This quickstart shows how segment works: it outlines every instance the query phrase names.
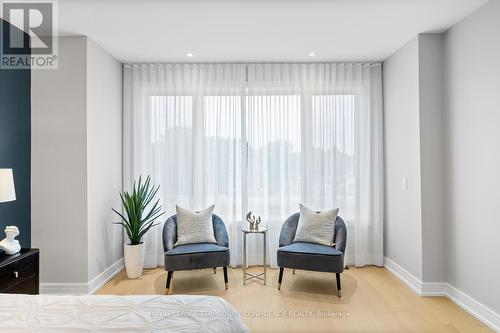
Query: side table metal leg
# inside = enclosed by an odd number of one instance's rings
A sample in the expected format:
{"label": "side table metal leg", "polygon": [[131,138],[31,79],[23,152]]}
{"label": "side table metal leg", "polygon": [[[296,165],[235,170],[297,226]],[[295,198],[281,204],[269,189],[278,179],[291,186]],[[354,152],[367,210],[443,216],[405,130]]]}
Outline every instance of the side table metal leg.
{"label": "side table metal leg", "polygon": [[263,248],[263,259],[264,277],[264,285],[266,285],[266,259],[267,245],[267,241],[266,232],[264,232],[263,235],[263,243],[264,241]]}
{"label": "side table metal leg", "polygon": [[243,276],[243,283],[245,286],[246,282],[246,265],[247,249],[246,238],[246,234],[247,233],[243,232],[243,256],[242,260]]}

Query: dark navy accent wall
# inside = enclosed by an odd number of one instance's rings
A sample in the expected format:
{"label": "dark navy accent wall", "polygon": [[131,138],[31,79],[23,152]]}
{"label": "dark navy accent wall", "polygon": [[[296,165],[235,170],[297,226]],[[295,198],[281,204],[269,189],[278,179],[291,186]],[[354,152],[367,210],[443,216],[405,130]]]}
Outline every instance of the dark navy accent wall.
{"label": "dark navy accent wall", "polygon": [[[0,239],[4,239],[4,230],[6,225],[15,225],[20,229],[20,234],[17,238],[20,242],[22,247],[30,247],[31,241],[31,227],[30,174],[31,152],[31,74],[30,70],[12,70],[0,69],[0,168],[13,168],[17,200],[9,203],[0,203]],[[8,23],[0,19],[5,28]],[[4,33],[9,29],[2,29]]]}

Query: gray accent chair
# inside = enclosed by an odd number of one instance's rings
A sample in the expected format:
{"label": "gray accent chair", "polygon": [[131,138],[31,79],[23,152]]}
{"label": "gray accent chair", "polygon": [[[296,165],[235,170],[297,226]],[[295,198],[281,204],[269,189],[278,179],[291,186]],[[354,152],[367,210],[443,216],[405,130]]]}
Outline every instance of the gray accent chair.
{"label": "gray accent chair", "polygon": [[334,240],[335,246],[329,246],[317,244],[300,242],[293,242],[299,221],[300,213],[295,213],[286,220],[282,227],[279,240],[279,247],[277,253],[277,263],[280,268],[278,284],[278,290],[280,290],[284,271],[284,268],[292,268],[294,274],[296,269],[314,271],[335,273],[336,277],[338,296],[341,297],[341,288],[340,273],[342,273],[344,268],[344,254],[346,246],[347,232],[345,223],[341,217],[337,216],[334,226]]}
{"label": "gray accent chair", "polygon": [[224,223],[220,217],[212,213],[212,220],[215,238],[218,244],[207,243],[187,244],[173,247],[177,240],[177,214],[168,218],[163,227],[163,245],[165,253],[165,269],[168,271],[166,285],[166,294],[170,293],[169,292],[171,280],[175,271],[213,268],[215,275],[217,267],[223,267],[225,287],[227,291],[228,283],[227,267],[230,261],[229,242],[228,234]]}

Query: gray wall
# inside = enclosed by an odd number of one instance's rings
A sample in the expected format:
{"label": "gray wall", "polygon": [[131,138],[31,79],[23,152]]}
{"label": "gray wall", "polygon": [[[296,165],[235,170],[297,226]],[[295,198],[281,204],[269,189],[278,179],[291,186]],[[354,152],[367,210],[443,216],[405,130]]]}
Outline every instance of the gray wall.
{"label": "gray wall", "polygon": [[[385,180],[385,192],[386,202],[384,230],[385,256],[395,262],[421,281],[428,282],[443,282],[445,277],[444,263],[443,176],[443,136],[442,132],[443,120],[443,84],[442,79],[443,43],[441,34],[420,34],[384,62],[384,108]],[[407,190],[403,189],[403,178],[407,178]]]}
{"label": "gray wall", "polygon": [[112,224],[112,221],[118,221],[110,207],[120,208],[118,193],[122,190],[122,64],[91,40],[87,38],[87,176],[87,182],[88,205],[87,209],[88,223],[88,275],[89,281],[118,260],[123,256],[122,234],[120,226]]}
{"label": "gray wall", "polygon": [[[500,151],[497,147],[500,141],[500,0],[490,0],[487,4],[443,34],[422,34],[405,46],[384,62],[386,196],[385,255],[424,282],[446,282],[500,314],[500,288],[495,281],[500,281],[500,268],[497,257],[500,252],[500,211],[497,207],[500,196]],[[408,176],[408,191],[401,191],[400,183],[403,176]],[[418,249],[420,245],[422,253],[413,253],[407,247]]]}
{"label": "gray wall", "polygon": [[86,146],[86,37],[61,37],[59,41],[59,70],[34,70],[32,76],[32,245],[41,249],[40,279],[42,283],[87,282],[87,175],[85,167],[87,163]]}
{"label": "gray wall", "polygon": [[420,152],[421,194],[422,242],[422,282],[441,282],[445,280],[444,208],[443,179],[443,115],[444,111],[443,98],[443,34],[421,34],[418,36],[419,44],[418,52],[419,58],[419,105],[420,115],[419,119],[420,129]]}
{"label": "gray wall", "polygon": [[[384,231],[384,255],[392,260],[420,279],[422,278],[421,206],[420,178],[419,89],[418,38],[416,37],[383,63],[384,119],[385,210]],[[403,190],[402,183],[404,176],[408,181],[408,190]]]}
{"label": "gray wall", "polygon": [[448,31],[445,36],[445,63],[446,111],[445,116],[446,178],[447,262],[447,279],[451,284],[500,314],[500,266],[498,258],[500,254],[500,212],[498,208],[500,196],[500,14],[500,0],[490,0],[486,5]]}
{"label": "gray wall", "polygon": [[122,142],[121,125],[122,78],[121,64],[88,38],[81,36],[68,36],[59,38],[59,70],[33,71],[32,84],[32,207],[33,214],[32,233],[33,245],[41,248],[41,283],[88,283],[122,257],[122,240],[120,228],[111,224],[111,206],[117,207],[118,193],[121,189],[122,176],[121,167]]}

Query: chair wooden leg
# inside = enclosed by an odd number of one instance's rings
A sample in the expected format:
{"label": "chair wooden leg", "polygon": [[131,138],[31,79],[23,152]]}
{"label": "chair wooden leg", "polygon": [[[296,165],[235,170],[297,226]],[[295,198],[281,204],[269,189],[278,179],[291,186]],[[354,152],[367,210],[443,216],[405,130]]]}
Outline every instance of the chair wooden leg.
{"label": "chair wooden leg", "polygon": [[224,278],[225,286],[226,291],[228,288],[228,278],[227,267],[223,267]]}
{"label": "chair wooden leg", "polygon": [[341,295],[341,286],[340,273],[336,273],[336,278],[337,286],[338,296],[340,299]]}
{"label": "chair wooden leg", "polygon": [[165,294],[168,295],[172,277],[173,275],[173,271],[168,271],[167,277],[166,286]]}
{"label": "chair wooden leg", "polygon": [[293,269],[293,275],[295,275],[295,269]]}
{"label": "chair wooden leg", "polygon": [[280,267],[279,275],[278,286],[278,290],[280,290],[283,276],[284,268],[282,267]]}
{"label": "chair wooden leg", "polygon": [[214,266],[213,271],[214,269],[214,274],[216,274],[216,268]]}

